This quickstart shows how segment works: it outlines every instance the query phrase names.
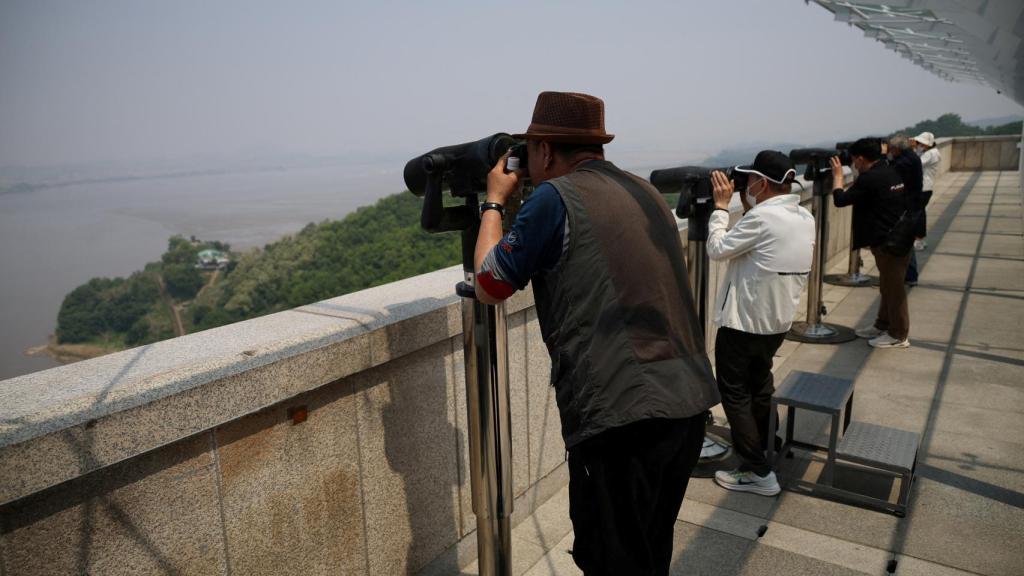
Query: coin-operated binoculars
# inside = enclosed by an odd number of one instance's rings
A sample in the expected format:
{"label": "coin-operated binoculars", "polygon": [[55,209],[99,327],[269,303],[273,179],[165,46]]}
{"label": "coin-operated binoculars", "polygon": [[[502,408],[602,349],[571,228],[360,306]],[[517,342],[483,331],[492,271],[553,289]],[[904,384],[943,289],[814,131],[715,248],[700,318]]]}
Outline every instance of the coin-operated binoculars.
{"label": "coin-operated binoculars", "polygon": [[[423,198],[421,226],[430,233],[461,232],[464,280],[456,286],[456,292],[462,299],[462,306],[472,501],[477,520],[477,533],[480,575],[485,576],[506,576],[511,574],[511,534],[510,519],[513,509],[514,495],[512,481],[506,314],[504,304],[485,305],[475,297],[474,251],[480,225],[479,194],[486,191],[487,175],[503,154],[519,142],[507,134],[500,133],[477,141],[438,148],[408,161],[404,171],[405,184],[413,194]],[[445,202],[446,189],[454,201]]]}

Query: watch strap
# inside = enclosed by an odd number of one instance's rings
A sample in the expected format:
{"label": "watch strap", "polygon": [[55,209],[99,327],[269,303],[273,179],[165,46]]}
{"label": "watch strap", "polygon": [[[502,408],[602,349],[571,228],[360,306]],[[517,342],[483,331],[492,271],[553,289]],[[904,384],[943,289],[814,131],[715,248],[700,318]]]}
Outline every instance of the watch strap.
{"label": "watch strap", "polygon": [[494,210],[498,211],[503,218],[505,214],[505,209],[503,205],[499,203],[493,202],[484,202],[479,209],[481,217],[485,211],[490,210]]}

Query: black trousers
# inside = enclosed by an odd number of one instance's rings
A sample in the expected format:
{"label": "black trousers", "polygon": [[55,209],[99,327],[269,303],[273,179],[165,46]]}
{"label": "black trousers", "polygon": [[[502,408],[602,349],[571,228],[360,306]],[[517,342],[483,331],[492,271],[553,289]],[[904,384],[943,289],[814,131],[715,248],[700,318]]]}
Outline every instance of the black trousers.
{"label": "black trousers", "polygon": [[919,216],[915,221],[914,232],[916,238],[923,238],[927,236],[927,223],[926,208],[933,194],[933,190],[927,190],[922,192],[920,197],[919,206],[914,207]]}
{"label": "black trousers", "polygon": [[573,560],[586,576],[616,575],[663,576],[669,573],[675,524],[692,470],[699,458],[705,427],[704,415],[682,419],[650,419],[607,430],[573,447],[568,453],[570,513],[574,531]]}
{"label": "black trousers", "polygon": [[734,450],[742,462],[740,469],[763,476],[772,470],[765,453],[769,438],[774,438],[775,431],[768,431],[772,395],[775,391],[772,372],[773,356],[784,340],[785,333],[766,335],[753,334],[721,326],[717,332],[715,349],[716,367],[716,377],[724,408],[730,427]]}

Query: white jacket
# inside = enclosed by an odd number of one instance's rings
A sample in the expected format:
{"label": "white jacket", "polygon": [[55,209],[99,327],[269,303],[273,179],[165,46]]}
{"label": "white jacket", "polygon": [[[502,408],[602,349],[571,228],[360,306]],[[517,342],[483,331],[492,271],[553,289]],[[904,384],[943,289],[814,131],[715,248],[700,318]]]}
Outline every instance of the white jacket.
{"label": "white jacket", "polygon": [[771,198],[754,206],[727,232],[729,212],[715,209],[710,219],[707,252],[712,260],[728,260],[726,275],[720,283],[715,312],[715,324],[754,334],[778,334],[789,330],[812,264],[815,235],[815,223],[811,213],[799,205],[799,195],[787,194]]}
{"label": "white jacket", "polygon": [[939,166],[941,159],[941,155],[937,148],[933,147],[924,152],[920,155],[923,171],[923,182],[922,191],[933,191],[934,182]]}

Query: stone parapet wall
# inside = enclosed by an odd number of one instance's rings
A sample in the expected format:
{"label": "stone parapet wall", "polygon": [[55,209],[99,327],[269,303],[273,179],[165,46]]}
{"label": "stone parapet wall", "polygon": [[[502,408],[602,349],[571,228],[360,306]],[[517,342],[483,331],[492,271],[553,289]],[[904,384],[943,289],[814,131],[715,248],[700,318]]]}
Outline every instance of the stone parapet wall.
{"label": "stone parapet wall", "polygon": [[[397,574],[421,571],[450,572],[475,558],[475,522],[470,505],[460,304],[453,290],[462,273],[454,267],[276,314],[0,382],[0,574],[46,574],[176,573],[187,574]],[[550,366],[529,289],[508,301],[514,487],[517,496],[514,523],[526,517],[567,481],[557,408],[549,381]],[[849,210],[830,206],[829,257],[834,263],[848,258]],[[714,263],[710,275],[712,300],[724,268]],[[809,182],[802,198],[810,204]]]}
{"label": "stone parapet wall", "polygon": [[[949,164],[948,171],[982,171],[1004,170],[1013,171],[1018,170],[1020,162],[1020,154],[1019,145],[1021,141],[1021,135],[1010,135],[1006,136],[960,137],[953,139],[946,139],[948,151]],[[941,147],[945,161],[946,154]]]}

